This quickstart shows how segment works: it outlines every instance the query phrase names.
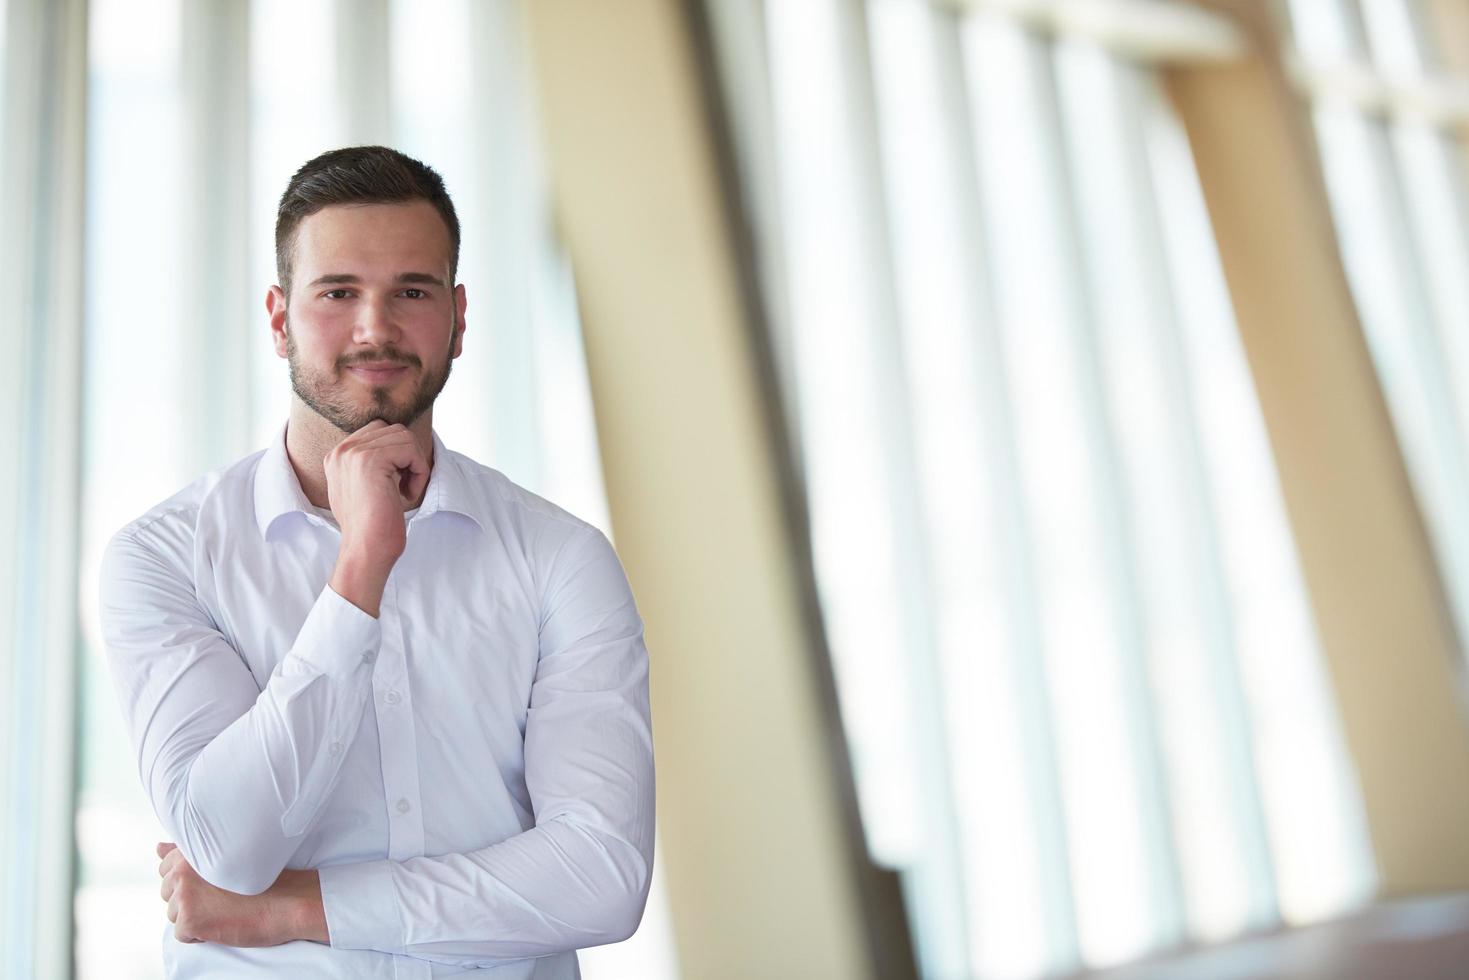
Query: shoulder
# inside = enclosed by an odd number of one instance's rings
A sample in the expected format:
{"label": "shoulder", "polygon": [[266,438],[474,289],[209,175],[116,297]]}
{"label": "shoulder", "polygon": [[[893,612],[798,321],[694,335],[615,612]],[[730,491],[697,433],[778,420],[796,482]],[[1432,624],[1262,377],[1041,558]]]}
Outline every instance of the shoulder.
{"label": "shoulder", "polygon": [[597,527],[518,484],[499,471],[460,454],[450,452],[466,483],[474,488],[476,517],[485,527],[522,556],[534,582],[545,614],[569,594],[579,594],[589,599],[601,593],[621,599],[631,591],[619,558],[607,536]]}
{"label": "shoulder", "polygon": [[167,498],[154,505],[116,531],[107,545],[105,563],[129,556],[149,556],[175,564],[184,562],[192,552],[195,540],[211,514],[221,511],[247,515],[253,521],[253,477],[264,449],[225,466],[206,473]]}
{"label": "shoulder", "polygon": [[448,450],[448,454],[458,468],[473,497],[474,516],[482,522],[492,524],[503,533],[507,531],[526,542],[541,545],[563,545],[572,542],[604,537],[598,528],[547,499],[517,484],[502,472],[462,454]]}

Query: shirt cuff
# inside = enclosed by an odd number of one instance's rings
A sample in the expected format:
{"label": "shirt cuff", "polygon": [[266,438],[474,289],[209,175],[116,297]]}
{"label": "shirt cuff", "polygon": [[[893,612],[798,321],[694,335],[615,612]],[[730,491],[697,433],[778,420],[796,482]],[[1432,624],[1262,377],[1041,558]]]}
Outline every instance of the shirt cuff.
{"label": "shirt cuff", "polygon": [[380,620],[371,616],[337,593],[328,585],[323,588],[298,633],[290,653],[319,672],[334,676],[342,676],[365,664],[371,665],[377,657],[382,635]]}
{"label": "shirt cuff", "polygon": [[318,871],[324,913],[327,923],[330,944],[333,948],[354,949],[371,949],[401,955],[404,945],[404,928],[393,881],[393,861],[373,861],[324,867]]}

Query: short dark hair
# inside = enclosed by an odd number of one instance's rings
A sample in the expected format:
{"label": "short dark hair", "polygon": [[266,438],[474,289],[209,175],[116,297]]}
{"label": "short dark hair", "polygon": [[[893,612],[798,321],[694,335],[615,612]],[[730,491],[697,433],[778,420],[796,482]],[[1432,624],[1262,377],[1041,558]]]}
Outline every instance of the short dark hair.
{"label": "short dark hair", "polygon": [[280,200],[275,229],[275,247],[278,279],[289,301],[297,229],[302,220],[328,206],[344,204],[396,203],[420,199],[427,201],[438,211],[448,230],[451,247],[451,280],[456,278],[460,244],[460,224],[440,174],[427,165],[396,150],[381,146],[356,146],[327,151],[304,164],[292,177]]}

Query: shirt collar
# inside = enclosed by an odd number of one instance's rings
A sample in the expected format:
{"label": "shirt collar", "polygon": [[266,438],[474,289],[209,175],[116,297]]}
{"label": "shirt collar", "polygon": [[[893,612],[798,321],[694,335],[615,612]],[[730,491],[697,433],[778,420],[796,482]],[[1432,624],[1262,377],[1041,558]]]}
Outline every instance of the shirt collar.
{"label": "shirt collar", "polygon": [[[255,516],[262,536],[267,536],[275,520],[295,511],[315,519],[315,512],[301,486],[287,455],[285,445],[286,425],[263,453],[256,471],[254,485]],[[444,445],[437,433],[433,431],[434,461],[422,503],[410,521],[422,520],[438,512],[457,513],[467,517],[483,529],[486,521],[474,508],[475,499],[461,466]]]}

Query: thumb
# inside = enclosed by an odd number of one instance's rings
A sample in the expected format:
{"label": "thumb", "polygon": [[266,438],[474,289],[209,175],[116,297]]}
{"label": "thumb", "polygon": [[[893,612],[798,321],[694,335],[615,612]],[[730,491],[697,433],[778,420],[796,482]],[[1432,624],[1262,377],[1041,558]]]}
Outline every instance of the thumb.
{"label": "thumb", "polygon": [[156,848],[156,853],[159,858],[163,858],[171,851],[177,848],[177,844],[170,842],[159,842]]}

